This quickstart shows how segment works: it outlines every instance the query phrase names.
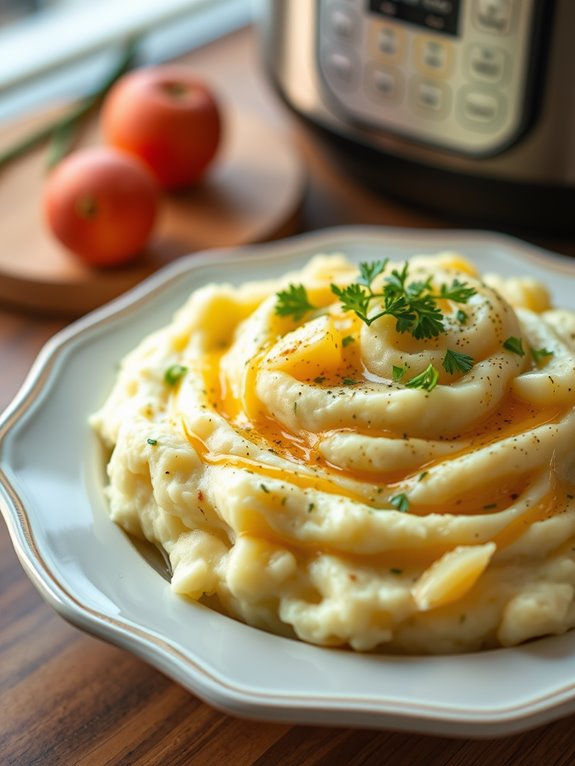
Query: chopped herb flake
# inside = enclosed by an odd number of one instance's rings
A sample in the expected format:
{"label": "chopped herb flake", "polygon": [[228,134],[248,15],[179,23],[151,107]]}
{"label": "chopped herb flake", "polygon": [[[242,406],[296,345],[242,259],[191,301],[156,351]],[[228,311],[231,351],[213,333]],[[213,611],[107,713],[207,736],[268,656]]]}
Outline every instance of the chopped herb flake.
{"label": "chopped herb flake", "polygon": [[554,352],[544,348],[536,349],[531,347],[531,352],[533,359],[537,366],[544,366],[549,357],[554,356]]}
{"label": "chopped herb flake", "polygon": [[189,369],[187,367],[180,364],[173,364],[165,371],[164,378],[164,382],[171,386],[176,386],[179,382],[185,375]]}
{"label": "chopped herb flake", "polygon": [[395,495],[390,498],[390,502],[393,507],[397,510],[401,512],[408,512],[410,504],[407,495],[403,493]]}
{"label": "chopped herb flake", "polygon": [[467,313],[460,309],[459,309],[456,314],[456,318],[459,323],[463,325],[467,323],[468,317]]}
{"label": "chopped herb flake", "polygon": [[510,336],[504,341],[503,346],[505,349],[520,356],[524,356],[525,352],[523,348],[522,341],[521,339],[513,336]]}
{"label": "chopped herb flake", "polygon": [[152,446],[156,446],[158,443],[157,439],[152,438],[148,438],[147,441],[148,444]]}
{"label": "chopped herb flake", "polygon": [[342,339],[342,344],[343,348],[345,348],[356,340],[355,339],[354,337],[350,335],[346,336]]}
{"label": "chopped herb flake", "polygon": [[405,368],[393,365],[392,368],[392,378],[394,382],[399,382],[401,379],[405,372]]}
{"label": "chopped herb flake", "polygon": [[428,471],[425,471],[421,473],[418,478],[418,481],[421,481],[428,475]]}
{"label": "chopped herb flake", "polygon": [[454,374],[457,372],[468,372],[473,367],[474,361],[472,356],[448,349],[445,354],[442,364],[445,371],[449,374]]}
{"label": "chopped herb flake", "polygon": [[315,506],[315,504],[313,503],[309,503],[308,508],[308,513],[311,513],[313,510]]}
{"label": "chopped herb flake", "polygon": [[260,484],[260,487],[263,492],[267,494],[271,493],[270,492],[268,488],[267,488],[265,484]]}
{"label": "chopped herb flake", "polygon": [[426,390],[430,392],[436,387],[439,379],[439,373],[430,363],[427,368],[423,372],[409,380],[405,385],[409,388]]}

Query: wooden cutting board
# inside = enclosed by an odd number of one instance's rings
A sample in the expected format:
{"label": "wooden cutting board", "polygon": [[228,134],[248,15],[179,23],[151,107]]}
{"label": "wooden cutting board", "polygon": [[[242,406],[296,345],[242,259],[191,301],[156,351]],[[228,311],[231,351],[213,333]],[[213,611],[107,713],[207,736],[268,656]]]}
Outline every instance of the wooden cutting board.
{"label": "wooden cutting board", "polygon": [[[36,312],[72,317],[80,315],[99,306],[133,286],[165,264],[185,254],[211,248],[240,245],[284,236],[295,232],[305,185],[305,176],[301,161],[285,137],[261,119],[246,112],[231,110],[224,113],[225,127],[224,140],[216,160],[205,179],[195,188],[165,196],[154,235],[141,259],[133,265],[108,271],[90,269],[77,260],[52,238],[42,219],[41,196],[45,177],[46,147],[35,150],[0,171],[0,303]],[[0,129],[0,149],[6,147],[55,116],[54,112]],[[96,119],[86,124],[80,140],[81,145],[101,144]]]}

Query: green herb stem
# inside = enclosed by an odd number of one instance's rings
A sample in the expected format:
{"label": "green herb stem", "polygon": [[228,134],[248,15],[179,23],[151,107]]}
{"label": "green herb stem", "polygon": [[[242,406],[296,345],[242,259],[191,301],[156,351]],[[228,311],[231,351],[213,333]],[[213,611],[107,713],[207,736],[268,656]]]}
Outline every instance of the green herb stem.
{"label": "green herb stem", "polygon": [[133,65],[135,59],[137,40],[133,40],[128,43],[118,64],[97,91],[81,100],[62,116],[34,131],[13,146],[0,153],[0,170],[15,160],[49,140],[53,138],[53,144],[50,149],[48,164],[49,169],[54,167],[73,146],[75,131],[84,117],[97,106],[115,82],[123,74]]}

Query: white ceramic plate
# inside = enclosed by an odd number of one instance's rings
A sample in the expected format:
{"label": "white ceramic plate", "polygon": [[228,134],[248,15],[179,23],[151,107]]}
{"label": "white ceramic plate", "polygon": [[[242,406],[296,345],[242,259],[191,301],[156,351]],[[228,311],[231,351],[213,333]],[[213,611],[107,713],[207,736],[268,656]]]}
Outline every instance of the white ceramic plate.
{"label": "white ceramic plate", "polygon": [[216,707],[234,714],[276,721],[367,726],[470,736],[493,736],[515,732],[575,711],[575,631],[514,648],[460,656],[410,657],[353,654],[347,651],[321,648],[270,635],[173,595],[167,582],[108,518],[102,495],[103,463],[99,445],[87,426],[87,416],[99,407],[110,390],[119,359],[145,335],[165,323],[193,289],[212,280],[245,281],[299,267],[314,253],[344,251],[354,260],[371,260],[384,255],[399,258],[447,249],[458,250],[484,270],[536,276],[549,284],[556,304],[575,308],[575,264],[510,238],[482,233],[361,228],[332,230],[230,252],[214,252],[178,261],[122,298],[65,329],[45,346],[18,396],[0,420],[0,503],[22,565],[51,606],[75,625],[134,652]]}

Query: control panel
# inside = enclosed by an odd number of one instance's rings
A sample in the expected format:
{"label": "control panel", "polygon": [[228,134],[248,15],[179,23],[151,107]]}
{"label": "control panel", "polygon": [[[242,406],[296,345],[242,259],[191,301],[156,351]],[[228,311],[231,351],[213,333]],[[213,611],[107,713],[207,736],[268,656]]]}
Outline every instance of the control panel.
{"label": "control panel", "polygon": [[491,155],[508,146],[522,129],[529,104],[527,85],[535,35],[535,0],[318,0],[318,63],[323,82],[335,109],[348,119],[432,145],[469,155]]}

